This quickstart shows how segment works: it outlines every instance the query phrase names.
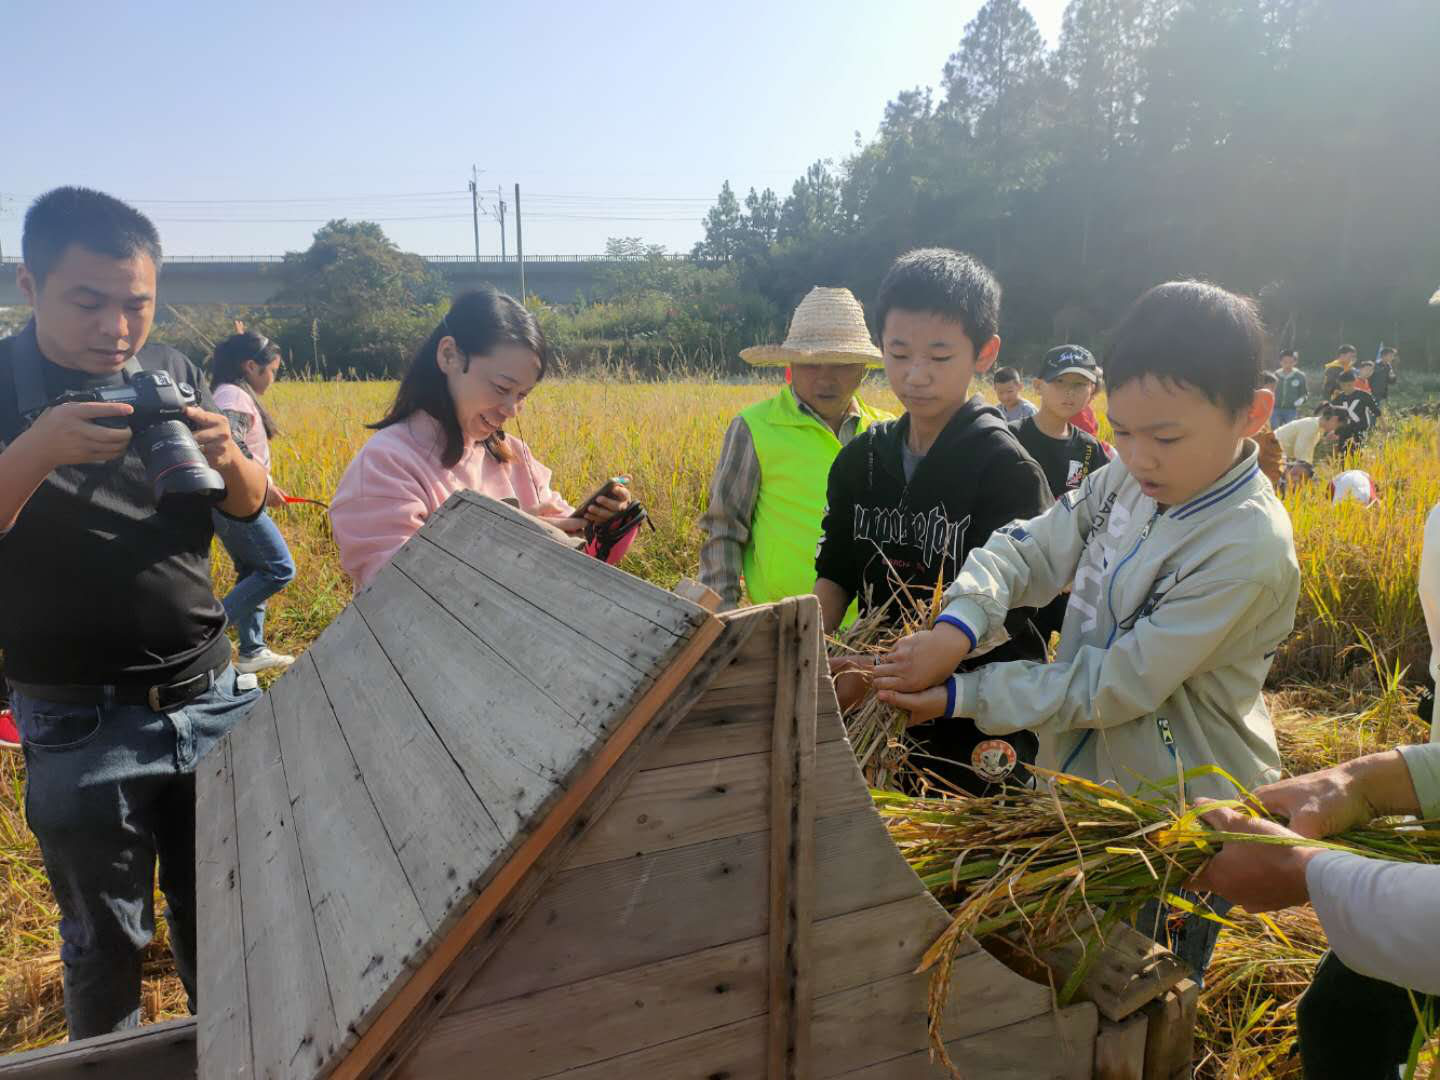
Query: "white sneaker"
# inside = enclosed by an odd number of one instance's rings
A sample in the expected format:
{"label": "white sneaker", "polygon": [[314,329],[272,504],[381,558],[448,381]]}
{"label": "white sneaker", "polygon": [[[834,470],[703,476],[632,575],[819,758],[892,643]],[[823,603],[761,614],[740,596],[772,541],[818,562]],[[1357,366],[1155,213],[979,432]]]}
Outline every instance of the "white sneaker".
{"label": "white sneaker", "polygon": [[262,671],[287,668],[295,662],[295,656],[275,653],[267,647],[252,656],[240,656],[235,662],[235,669],[242,674],[256,674]]}

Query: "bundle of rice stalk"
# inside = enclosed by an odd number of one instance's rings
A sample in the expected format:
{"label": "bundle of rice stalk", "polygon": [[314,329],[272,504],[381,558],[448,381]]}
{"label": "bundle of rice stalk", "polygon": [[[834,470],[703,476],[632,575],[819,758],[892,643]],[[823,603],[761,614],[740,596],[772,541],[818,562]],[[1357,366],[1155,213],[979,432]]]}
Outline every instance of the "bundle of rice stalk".
{"label": "bundle of rice stalk", "polygon": [[[1440,832],[1414,828],[1414,822],[1378,822],[1324,841],[1221,832],[1210,828],[1199,817],[1204,810],[1226,807],[1263,817],[1263,809],[1227,774],[1216,766],[1204,766],[1165,782],[1147,782],[1133,796],[1079,777],[1032,767],[1039,783],[1035,789],[1014,788],[987,798],[925,799],[876,791],[875,801],[906,861],[953,916],[950,926],[924,955],[919,971],[931,970],[930,1032],[934,1053],[953,1071],[940,1032],[956,952],[966,935],[1010,934],[1036,954],[1070,937],[1085,941],[1088,956],[1097,952],[1095,935],[1132,916],[1149,900],[1165,899],[1171,905],[1229,925],[1225,920],[1176,894],[1226,839],[1317,846],[1396,861],[1440,863]],[[1242,796],[1196,808],[1185,805],[1182,781],[1208,775],[1224,777]],[[1084,963],[1061,992],[1062,1003],[1072,994],[1084,972]]]}
{"label": "bundle of rice stalk", "polygon": [[[908,714],[878,701],[872,686],[858,703],[847,710],[844,719],[848,739],[867,784],[874,789],[920,792],[928,785],[919,767],[910,760],[916,744],[907,734]],[[931,628],[943,607],[943,584],[938,582],[929,598],[917,597],[910,589],[897,581],[893,596],[883,605],[871,607],[864,615],[829,639],[827,651],[832,659],[863,657],[872,659],[888,652],[904,636]],[[868,678],[868,673],[861,672],[850,677]]]}

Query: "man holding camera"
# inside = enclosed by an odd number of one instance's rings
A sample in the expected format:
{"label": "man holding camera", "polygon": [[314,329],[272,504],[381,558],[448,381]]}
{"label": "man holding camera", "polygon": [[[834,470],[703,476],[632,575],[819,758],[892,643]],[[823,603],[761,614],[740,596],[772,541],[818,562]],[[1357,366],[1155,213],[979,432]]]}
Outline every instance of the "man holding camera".
{"label": "man holding camera", "polygon": [[259,515],[267,489],[266,471],[239,448],[193,364],[172,348],[144,345],[153,324],[160,245],[153,223],[125,203],[84,188],[59,188],[37,199],[25,217],[19,285],[35,313],[23,332],[0,342],[0,641],[27,768],[26,808],[60,909],[66,1014],[72,1040],[138,1025],[142,954],[152,935],[156,861],[177,966],[194,1005],[195,922],[194,771],[196,762],[258,698],[252,676],[238,682],[210,578],[211,508],[241,520]]}

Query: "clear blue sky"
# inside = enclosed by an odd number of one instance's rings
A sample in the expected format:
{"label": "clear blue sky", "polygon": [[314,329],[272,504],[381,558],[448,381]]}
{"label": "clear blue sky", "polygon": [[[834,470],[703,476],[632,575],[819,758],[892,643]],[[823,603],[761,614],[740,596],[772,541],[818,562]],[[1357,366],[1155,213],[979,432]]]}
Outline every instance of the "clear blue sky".
{"label": "clear blue sky", "polygon": [[[477,3],[473,1],[269,0],[235,6],[176,0],[129,0],[117,8],[76,0],[0,4],[0,55],[11,104],[0,134],[0,246],[18,255],[21,217],[34,195],[56,185],[79,182],[135,201],[156,219],[171,254],[262,254],[304,248],[316,226],[332,216],[378,219],[403,248],[427,254],[465,254],[474,250],[466,184],[475,163],[488,202],[522,184],[527,254],[599,252],[608,236],[630,236],[684,250],[699,237],[701,216],[727,177],[741,196],[752,185],[781,193],[817,157],[841,158],[874,132],[887,100],[904,88],[935,84],[981,0],[809,0],[803,3],[739,0],[720,5],[647,2]],[[1049,43],[1055,41],[1065,0],[1027,0]],[[481,217],[481,252],[499,251],[499,225]]]}

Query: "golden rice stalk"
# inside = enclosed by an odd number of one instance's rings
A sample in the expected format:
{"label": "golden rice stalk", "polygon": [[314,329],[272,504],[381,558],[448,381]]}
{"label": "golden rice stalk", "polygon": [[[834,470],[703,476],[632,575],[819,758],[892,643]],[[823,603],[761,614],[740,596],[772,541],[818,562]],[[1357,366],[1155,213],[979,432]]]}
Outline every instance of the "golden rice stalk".
{"label": "golden rice stalk", "polygon": [[[1166,782],[1148,782],[1133,796],[1080,777],[1033,768],[1039,785],[984,798],[927,799],[876,791],[875,801],[904,857],[936,898],[953,914],[951,924],[926,953],[918,970],[931,970],[930,1031],[933,1051],[952,1071],[940,1029],[956,952],[967,935],[1015,934],[1036,954],[1080,932],[1090,918],[1102,927],[1130,917],[1149,900],[1162,900],[1220,922],[1226,921],[1176,895],[1225,840],[1327,847],[1395,861],[1440,863],[1440,832],[1414,828],[1413,822],[1377,822],[1326,841],[1234,834],[1210,829],[1199,814],[1223,806],[1259,816],[1264,812],[1241,786],[1216,766],[1203,766]],[[1205,775],[1225,777],[1240,796],[1197,808],[1187,806],[1179,782]]]}

